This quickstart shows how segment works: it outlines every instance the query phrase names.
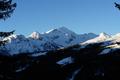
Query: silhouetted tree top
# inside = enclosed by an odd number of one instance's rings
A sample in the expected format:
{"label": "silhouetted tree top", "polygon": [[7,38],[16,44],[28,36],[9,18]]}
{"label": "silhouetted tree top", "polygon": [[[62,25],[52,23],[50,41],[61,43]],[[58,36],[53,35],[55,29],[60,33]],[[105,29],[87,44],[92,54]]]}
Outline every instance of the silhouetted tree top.
{"label": "silhouetted tree top", "polygon": [[0,0],[0,19],[4,19],[4,20],[11,16],[11,15],[15,9],[16,7],[16,3],[12,3],[12,0]]}
{"label": "silhouetted tree top", "polygon": [[114,6],[120,10],[120,4],[119,4],[115,2],[114,4],[116,5]]}
{"label": "silhouetted tree top", "polygon": [[14,34],[15,30],[8,32],[0,32],[0,37],[7,37],[13,34]]}

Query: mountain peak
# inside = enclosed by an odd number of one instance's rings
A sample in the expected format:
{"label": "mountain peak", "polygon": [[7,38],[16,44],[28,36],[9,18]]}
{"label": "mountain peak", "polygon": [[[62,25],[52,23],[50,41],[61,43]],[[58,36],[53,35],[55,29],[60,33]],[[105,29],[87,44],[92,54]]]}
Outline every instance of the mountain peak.
{"label": "mountain peak", "polygon": [[34,39],[39,39],[40,37],[40,33],[38,32],[31,32],[33,33],[28,36]]}
{"label": "mountain peak", "polygon": [[45,33],[45,34],[54,35],[61,35],[59,34],[68,35],[72,35],[70,34],[75,35],[77,34],[65,27],[59,27],[61,28],[52,29],[46,32]]}
{"label": "mountain peak", "polygon": [[63,26],[63,27],[58,28],[57,30],[58,30],[65,33],[74,33],[74,32]]}
{"label": "mountain peak", "polygon": [[103,32],[99,34],[99,37],[104,38],[109,38],[110,37],[107,33]]}
{"label": "mountain peak", "polygon": [[62,31],[68,30],[69,30],[69,29],[63,26],[63,27],[58,28],[58,30],[64,30]]}

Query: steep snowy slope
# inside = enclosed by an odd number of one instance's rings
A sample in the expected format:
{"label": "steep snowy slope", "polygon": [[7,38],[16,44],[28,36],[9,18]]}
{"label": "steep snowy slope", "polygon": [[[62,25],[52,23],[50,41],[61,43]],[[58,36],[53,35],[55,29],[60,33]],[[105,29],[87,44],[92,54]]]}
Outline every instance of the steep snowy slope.
{"label": "steep snowy slope", "polygon": [[100,33],[99,36],[93,39],[88,40],[82,44],[85,44],[88,43],[86,44],[91,43],[102,42],[108,40],[111,36],[105,33]]}

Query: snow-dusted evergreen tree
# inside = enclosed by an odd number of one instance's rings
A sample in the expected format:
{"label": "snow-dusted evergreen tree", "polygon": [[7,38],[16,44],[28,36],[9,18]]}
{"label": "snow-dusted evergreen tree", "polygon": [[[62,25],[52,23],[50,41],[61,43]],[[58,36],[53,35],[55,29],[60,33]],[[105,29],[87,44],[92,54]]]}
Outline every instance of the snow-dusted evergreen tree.
{"label": "snow-dusted evergreen tree", "polygon": [[[12,0],[0,0],[0,20],[5,20],[10,17],[13,12],[14,11],[16,7],[16,3],[12,3]],[[5,37],[9,36],[14,33],[14,30],[10,32],[0,32],[0,37],[4,38]],[[4,41],[0,40],[0,46],[5,44],[7,41]]]}
{"label": "snow-dusted evergreen tree", "polygon": [[16,3],[12,3],[12,0],[0,0],[0,19],[4,19],[4,20],[11,16],[11,15],[15,9],[16,7]]}

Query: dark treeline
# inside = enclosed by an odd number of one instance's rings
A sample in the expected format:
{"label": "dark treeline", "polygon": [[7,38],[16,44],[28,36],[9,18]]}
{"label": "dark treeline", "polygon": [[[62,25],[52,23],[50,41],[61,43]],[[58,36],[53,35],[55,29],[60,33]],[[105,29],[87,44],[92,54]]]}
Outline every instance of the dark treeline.
{"label": "dark treeline", "polygon": [[[107,54],[99,55],[98,53],[102,51],[103,49],[101,46],[101,44],[91,44],[93,45],[89,45],[82,49],[78,49],[77,51],[78,46],[70,47],[68,48],[55,51],[51,51],[46,54],[47,55],[43,55],[36,57],[32,57],[31,54],[21,54],[10,56],[5,56],[1,55],[0,58],[0,80],[49,80],[47,79],[54,80],[70,80],[73,76],[74,75],[74,79],[72,80],[118,80],[120,79],[119,74],[120,76],[120,50],[111,51],[111,52]],[[64,66],[61,65],[56,63],[57,62],[71,56],[73,59],[73,63],[67,64]],[[76,70],[77,71],[78,69],[78,71],[75,75],[74,74]]]}

